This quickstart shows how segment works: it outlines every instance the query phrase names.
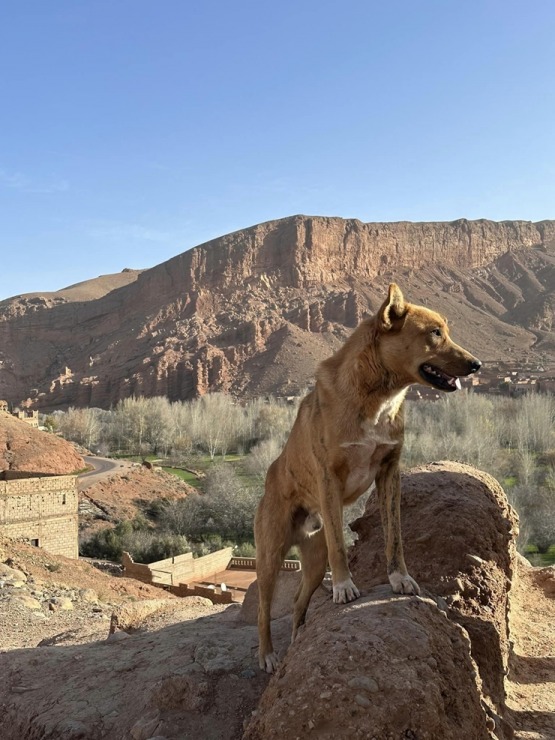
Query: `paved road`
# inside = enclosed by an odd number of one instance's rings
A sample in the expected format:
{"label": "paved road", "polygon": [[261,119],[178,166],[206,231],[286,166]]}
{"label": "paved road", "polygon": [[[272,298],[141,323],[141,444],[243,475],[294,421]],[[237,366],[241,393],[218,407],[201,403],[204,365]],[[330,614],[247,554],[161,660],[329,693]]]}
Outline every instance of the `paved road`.
{"label": "paved road", "polygon": [[105,458],[89,456],[85,456],[84,459],[88,466],[92,466],[93,469],[78,476],[78,489],[83,490],[87,488],[102,479],[121,471],[124,469],[129,469],[134,465],[130,462]]}

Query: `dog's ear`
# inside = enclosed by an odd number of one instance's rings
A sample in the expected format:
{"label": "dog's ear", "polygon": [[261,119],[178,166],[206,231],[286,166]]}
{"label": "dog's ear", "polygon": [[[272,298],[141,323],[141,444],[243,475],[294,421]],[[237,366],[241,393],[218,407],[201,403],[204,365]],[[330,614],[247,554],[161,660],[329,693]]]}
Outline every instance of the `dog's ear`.
{"label": "dog's ear", "polygon": [[378,326],[383,331],[389,331],[393,326],[395,321],[402,319],[406,314],[406,308],[403,295],[399,287],[394,283],[389,285],[388,297],[381,307],[378,313]]}

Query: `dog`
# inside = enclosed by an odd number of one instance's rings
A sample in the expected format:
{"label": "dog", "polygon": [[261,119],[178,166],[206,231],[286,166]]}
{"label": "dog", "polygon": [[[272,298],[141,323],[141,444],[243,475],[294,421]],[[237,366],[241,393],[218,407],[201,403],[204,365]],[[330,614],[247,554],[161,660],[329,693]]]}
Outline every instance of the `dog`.
{"label": "dog", "polygon": [[388,578],[394,593],[419,594],[419,586],[409,574],[404,560],[400,524],[400,485],[399,462],[402,450],[404,426],[404,398],[410,385],[417,383],[447,392],[461,389],[460,377],[475,373],[482,365],[477,358],[451,340],[446,320],[436,312],[406,302],[399,286],[391,284],[386,298],[376,315],[362,322],[337,352],[317,368],[315,388],[301,402],[296,420],[282,452],[268,469],[264,494],[259,503],[255,518],[256,563],[259,598],[258,620],[260,668],[271,674],[276,670],[278,662],[271,640],[270,613],[273,593],[282,562],[291,546],[299,545],[302,578],[294,599],[292,641],[304,621],[310,599],[325,575],[328,561],[331,569],[334,602],[340,604],[355,600],[360,594],[350,575],[343,533],[343,507],[352,503],[375,482],[385,537]]}

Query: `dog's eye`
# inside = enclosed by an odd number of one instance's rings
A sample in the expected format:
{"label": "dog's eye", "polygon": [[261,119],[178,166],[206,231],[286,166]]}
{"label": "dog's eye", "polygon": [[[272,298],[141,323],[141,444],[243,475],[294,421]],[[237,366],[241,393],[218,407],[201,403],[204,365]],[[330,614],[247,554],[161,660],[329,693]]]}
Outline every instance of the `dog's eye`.
{"label": "dog's eye", "polygon": [[440,328],[436,328],[431,331],[431,334],[437,337],[441,338],[442,336],[442,332]]}

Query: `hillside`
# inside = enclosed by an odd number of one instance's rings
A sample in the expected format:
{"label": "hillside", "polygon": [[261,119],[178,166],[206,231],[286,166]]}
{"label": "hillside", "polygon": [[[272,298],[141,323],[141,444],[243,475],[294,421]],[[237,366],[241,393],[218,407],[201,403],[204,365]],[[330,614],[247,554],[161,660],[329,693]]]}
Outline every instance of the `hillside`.
{"label": "hillside", "polygon": [[25,422],[15,418],[6,412],[0,411],[0,472],[9,471],[13,473],[62,475],[74,473],[85,468],[85,463],[83,459],[76,451],[72,444],[52,434],[35,429]]}
{"label": "hillside", "polygon": [[296,393],[310,381],[317,363],[335,349],[361,318],[377,309],[389,281],[398,281],[410,301],[427,304],[448,316],[455,338],[485,360],[551,360],[554,351],[553,310],[555,303],[555,221],[527,222],[456,221],[449,223],[371,223],[335,218],[297,216],[258,225],[211,241],[146,271],[124,273],[125,277],[97,284],[93,280],[55,294],[22,296],[0,302],[0,397],[16,403],[31,395],[35,406],[44,410],[72,405],[107,407],[128,395],[166,395],[172,400],[187,399],[208,391],[225,391],[244,396]]}

